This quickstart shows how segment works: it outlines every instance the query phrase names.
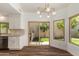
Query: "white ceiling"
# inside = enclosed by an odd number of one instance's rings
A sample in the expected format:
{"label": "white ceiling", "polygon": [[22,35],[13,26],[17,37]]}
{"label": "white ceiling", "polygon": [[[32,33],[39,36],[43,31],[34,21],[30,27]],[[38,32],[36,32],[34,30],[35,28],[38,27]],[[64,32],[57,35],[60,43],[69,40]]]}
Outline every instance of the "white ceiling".
{"label": "white ceiling", "polygon": [[[19,3],[21,8],[24,12],[32,12],[32,13],[37,11],[38,7],[44,8],[45,6],[45,4],[43,3]],[[7,15],[18,14],[18,12],[8,3],[0,3],[0,15]],[[68,6],[70,4],[66,3],[52,3],[48,5],[51,5],[49,6],[56,9],[57,10],[63,9],[64,8]]]}
{"label": "white ceiling", "polygon": [[6,16],[14,14],[18,14],[18,13],[10,4],[6,3],[0,3],[0,15],[2,15]]}
{"label": "white ceiling", "polygon": [[[44,8],[45,7],[45,3],[20,3],[20,5],[24,12],[36,12],[38,8],[39,7]],[[51,3],[49,4],[51,8],[56,8],[54,9],[59,10],[68,6],[70,4],[66,3]]]}

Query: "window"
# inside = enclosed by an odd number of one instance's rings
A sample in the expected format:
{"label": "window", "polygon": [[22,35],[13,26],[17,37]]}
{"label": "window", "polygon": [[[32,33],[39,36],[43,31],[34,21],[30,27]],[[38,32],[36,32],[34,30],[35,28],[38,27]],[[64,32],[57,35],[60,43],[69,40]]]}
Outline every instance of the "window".
{"label": "window", "polygon": [[70,34],[69,33],[70,43],[71,43],[75,45],[78,45],[79,47],[79,15],[76,15],[72,17],[69,19],[69,32]]}
{"label": "window", "polygon": [[0,22],[0,33],[8,33],[9,24],[5,22]]}
{"label": "window", "polygon": [[57,20],[53,22],[53,35],[55,40],[64,40],[64,35],[65,37],[64,32],[64,19],[59,19],[61,20]]}

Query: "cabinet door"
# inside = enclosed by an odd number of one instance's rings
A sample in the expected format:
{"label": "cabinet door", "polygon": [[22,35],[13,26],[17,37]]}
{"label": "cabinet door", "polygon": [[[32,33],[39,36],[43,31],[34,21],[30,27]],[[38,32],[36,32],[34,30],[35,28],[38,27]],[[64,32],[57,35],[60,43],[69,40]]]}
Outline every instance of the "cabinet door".
{"label": "cabinet door", "polygon": [[6,36],[0,36],[0,49],[8,49],[8,37]]}
{"label": "cabinet door", "polygon": [[2,37],[0,37],[0,49],[2,49]]}
{"label": "cabinet door", "polygon": [[8,49],[8,37],[2,37],[2,44],[3,48],[2,46],[3,49]]}

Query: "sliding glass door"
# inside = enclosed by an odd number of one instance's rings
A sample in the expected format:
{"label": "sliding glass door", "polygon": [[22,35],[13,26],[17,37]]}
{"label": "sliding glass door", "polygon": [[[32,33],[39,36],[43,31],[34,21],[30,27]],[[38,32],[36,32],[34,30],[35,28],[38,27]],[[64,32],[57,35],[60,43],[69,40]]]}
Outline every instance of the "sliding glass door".
{"label": "sliding glass door", "polygon": [[29,22],[29,26],[28,24],[29,28],[29,45],[36,46],[45,45],[49,45],[49,23],[47,22]]}
{"label": "sliding glass door", "polygon": [[39,24],[34,22],[30,22],[29,25],[29,44],[35,46],[35,45],[39,45]]}
{"label": "sliding glass door", "polygon": [[39,31],[40,41],[40,45],[49,45],[49,35],[50,37],[49,30],[49,23],[45,22],[41,23],[39,25]]}

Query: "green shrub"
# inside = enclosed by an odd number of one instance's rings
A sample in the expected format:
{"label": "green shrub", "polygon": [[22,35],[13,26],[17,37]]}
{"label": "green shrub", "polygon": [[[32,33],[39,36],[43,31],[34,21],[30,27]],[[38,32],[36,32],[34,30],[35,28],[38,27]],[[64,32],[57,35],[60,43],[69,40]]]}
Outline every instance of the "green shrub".
{"label": "green shrub", "polygon": [[77,22],[76,18],[73,18],[71,21],[71,28],[75,28],[77,26]]}
{"label": "green shrub", "polygon": [[46,32],[48,30],[49,26],[48,27],[47,23],[43,23],[40,25],[40,29],[42,32]]}
{"label": "green shrub", "polygon": [[64,29],[64,22],[65,21],[61,20],[57,22],[57,25],[58,29]]}

